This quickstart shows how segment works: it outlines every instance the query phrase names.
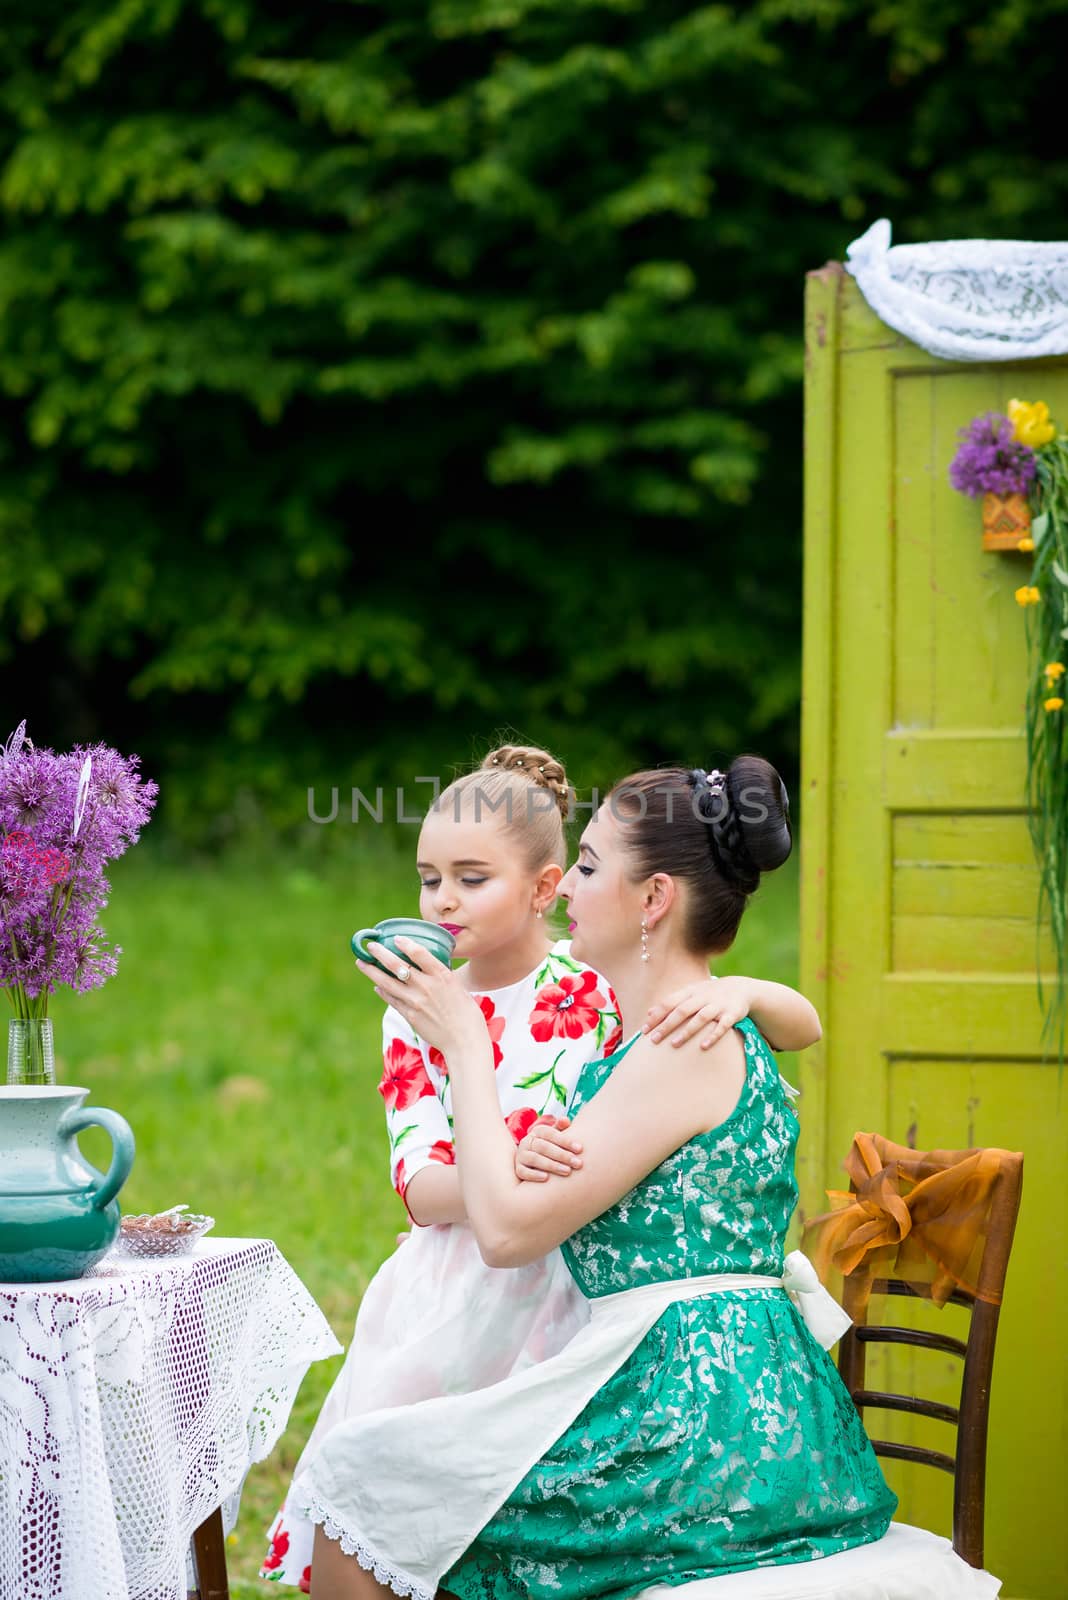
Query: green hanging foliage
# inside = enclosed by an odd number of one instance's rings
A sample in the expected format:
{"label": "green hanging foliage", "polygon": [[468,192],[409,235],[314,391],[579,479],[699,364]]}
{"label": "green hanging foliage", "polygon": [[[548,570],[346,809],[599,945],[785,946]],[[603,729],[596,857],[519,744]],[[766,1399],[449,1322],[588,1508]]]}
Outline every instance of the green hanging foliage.
{"label": "green hanging foliage", "polygon": [[1039,993],[1046,1003],[1046,1033],[1063,1065],[1068,1008],[1068,741],[1065,730],[1068,648],[1068,437],[1061,433],[1037,449],[1037,487],[1032,532],[1035,548],[1030,588],[1039,594],[1039,603],[1027,607],[1030,668],[1026,707],[1028,766],[1029,822],[1040,874],[1039,925],[1047,919],[1052,935],[1056,967],[1052,994],[1043,997],[1041,971],[1039,963]]}

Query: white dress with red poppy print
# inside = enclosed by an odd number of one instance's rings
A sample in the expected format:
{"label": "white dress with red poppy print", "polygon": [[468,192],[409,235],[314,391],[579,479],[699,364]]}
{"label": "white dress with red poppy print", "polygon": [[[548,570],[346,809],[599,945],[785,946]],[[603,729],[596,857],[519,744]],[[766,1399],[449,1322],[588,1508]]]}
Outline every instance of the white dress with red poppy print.
{"label": "white dress with red poppy print", "polygon": [[[467,1224],[417,1226],[376,1273],[362,1300],[349,1350],[294,1473],[294,1483],[310,1464],[328,1433],[346,1419],[369,1411],[482,1388],[556,1354],[589,1319],[588,1305],[556,1249],[542,1260],[517,1268],[488,1268]],[[538,968],[514,985],[476,995],[491,1037],[501,1112],[517,1144],[538,1116],[563,1113],[584,1063],[612,1053],[621,1041],[618,1005],[606,980],[571,957],[569,941],[559,941]],[[398,1012],[388,1008],[383,1020],[384,1070],[379,1089],[385,1102],[393,1184],[402,1198],[415,1173],[431,1163],[454,1164],[451,1091],[446,1063],[440,1052],[419,1039]],[[311,1523],[284,1505],[269,1533],[271,1545],[260,1576],[308,1591],[314,1529]]]}

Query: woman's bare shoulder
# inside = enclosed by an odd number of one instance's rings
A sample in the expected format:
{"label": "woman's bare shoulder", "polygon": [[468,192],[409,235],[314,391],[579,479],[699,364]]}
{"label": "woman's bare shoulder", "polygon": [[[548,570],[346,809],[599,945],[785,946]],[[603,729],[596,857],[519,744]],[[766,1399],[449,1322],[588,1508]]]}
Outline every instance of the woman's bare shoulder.
{"label": "woman's bare shoulder", "polygon": [[697,1036],[678,1046],[672,1046],[670,1039],[654,1044],[646,1036],[638,1039],[612,1075],[621,1078],[620,1087],[637,1088],[640,1080],[643,1094],[681,1096],[694,1114],[694,1132],[707,1131],[729,1116],[737,1104],[746,1080],[746,1058],[743,1038],[737,1029],[731,1028],[711,1047],[703,1049]]}

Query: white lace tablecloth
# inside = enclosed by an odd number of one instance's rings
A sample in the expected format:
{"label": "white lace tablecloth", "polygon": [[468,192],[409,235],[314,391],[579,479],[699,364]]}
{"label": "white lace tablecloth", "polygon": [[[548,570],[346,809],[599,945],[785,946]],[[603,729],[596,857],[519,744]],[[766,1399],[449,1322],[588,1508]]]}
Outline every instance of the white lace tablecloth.
{"label": "white lace tablecloth", "polygon": [[0,1600],[185,1600],[186,1553],[193,1531],[219,1506],[238,1494],[249,1466],[267,1456],[284,1427],[309,1363],[339,1353],[340,1347],[314,1300],[271,1240],[210,1239],[184,1259],[142,1261],[109,1254],[81,1280],[33,1285],[0,1284]]}
{"label": "white lace tablecloth", "polygon": [[847,248],[847,265],[869,303],[883,321],[932,354],[953,361],[1017,361],[1068,354],[1068,242],[969,239],[892,246],[890,221],[881,218]]}

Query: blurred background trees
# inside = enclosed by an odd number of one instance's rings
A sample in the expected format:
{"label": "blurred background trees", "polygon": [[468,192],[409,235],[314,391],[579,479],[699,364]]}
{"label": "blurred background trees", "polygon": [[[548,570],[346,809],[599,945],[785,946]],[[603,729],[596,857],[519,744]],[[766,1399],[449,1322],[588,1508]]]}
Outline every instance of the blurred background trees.
{"label": "blurred background trees", "polygon": [[234,826],[243,804],[276,825],[302,823],[309,784],[400,782],[476,754],[472,741],[506,727],[560,749],[584,785],[675,755],[703,761],[756,745],[794,774],[799,701],[802,278],[884,213],[900,241],[958,235],[1063,237],[1068,173],[1058,88],[1068,44],[1065,0],[768,0],[710,7],[664,0],[42,0],[0,0],[0,589],[3,710],[46,744],[100,736],[142,754],[173,830],[203,837]]}

